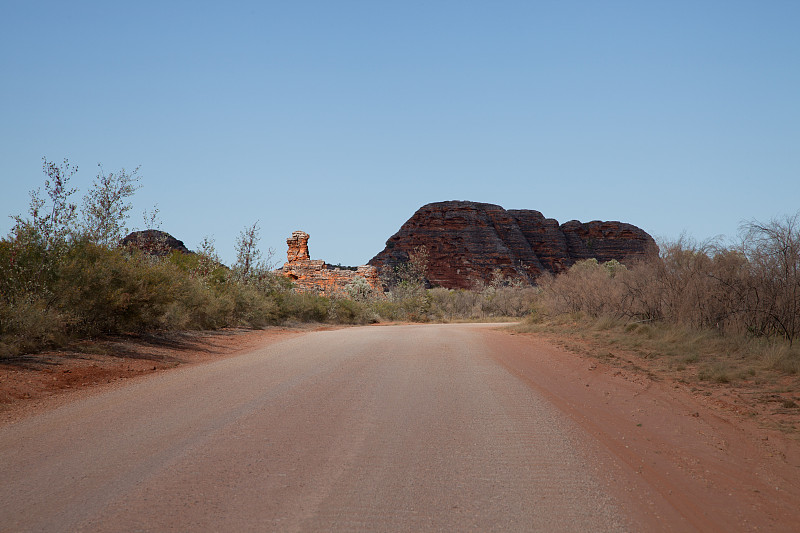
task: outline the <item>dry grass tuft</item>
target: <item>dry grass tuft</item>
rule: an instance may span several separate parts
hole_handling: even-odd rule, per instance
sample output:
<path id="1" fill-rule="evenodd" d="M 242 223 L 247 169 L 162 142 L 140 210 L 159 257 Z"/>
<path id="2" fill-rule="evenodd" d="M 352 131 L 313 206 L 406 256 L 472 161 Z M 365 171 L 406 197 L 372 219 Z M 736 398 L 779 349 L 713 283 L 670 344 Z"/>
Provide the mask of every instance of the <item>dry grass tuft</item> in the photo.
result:
<path id="1" fill-rule="evenodd" d="M 591 353 L 625 353 L 650 361 L 661 370 L 680 373 L 681 380 L 720 383 L 729 383 L 751 380 L 756 377 L 775 379 L 779 377 L 800 375 L 800 349 L 780 339 L 767 339 L 742 336 L 724 335 L 712 330 L 698 330 L 683 326 L 655 322 L 649 323 L 628 323 L 613 317 L 588 318 L 574 315 L 561 315 L 545 320 L 540 319 L 526 321 L 512 328 L 517 332 L 557 335 L 589 342 L 597 348 Z"/>

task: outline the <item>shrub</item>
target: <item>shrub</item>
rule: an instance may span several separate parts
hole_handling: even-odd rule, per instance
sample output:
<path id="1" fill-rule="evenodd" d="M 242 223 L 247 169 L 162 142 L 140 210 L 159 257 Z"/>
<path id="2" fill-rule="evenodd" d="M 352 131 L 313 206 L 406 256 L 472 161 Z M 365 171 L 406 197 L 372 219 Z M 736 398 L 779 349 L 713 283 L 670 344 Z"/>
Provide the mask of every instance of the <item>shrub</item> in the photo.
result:
<path id="1" fill-rule="evenodd" d="M 57 346 L 63 342 L 66 336 L 66 320 L 59 311 L 49 306 L 40 299 L 20 299 L 13 303 L 4 302 L 0 299 L 0 357 L 8 356 L 37 351 L 45 348 Z"/>
<path id="2" fill-rule="evenodd" d="M 752 325 L 761 334 L 783 336 L 791 345 L 800 332 L 800 211 L 796 214 L 764 223 L 753 221 L 745 224 L 742 229 L 744 235 L 743 250 L 750 263 L 754 279 L 748 292 L 749 314 L 755 315 L 756 319 Z"/>
<path id="3" fill-rule="evenodd" d="M 330 301 L 328 312 L 327 320 L 334 323 L 345 324 L 356 324 L 366 322 L 365 308 L 364 305 L 353 300 L 343 299 L 334 299 Z"/>
<path id="4" fill-rule="evenodd" d="M 284 320 L 294 319 L 303 322 L 323 322 L 327 319 L 330 303 L 328 299 L 319 295 L 311 293 L 287 291 L 275 295 L 276 302 L 278 306 L 280 318 Z"/>
<path id="5" fill-rule="evenodd" d="M 106 248 L 85 241 L 74 245 L 62 263 L 56 288 L 60 306 L 72 316 L 72 327 L 76 333 L 90 335 L 127 332 L 139 332 L 171 326 L 166 320 L 169 307 L 178 299 L 181 277 L 178 270 L 168 263 L 150 260 L 139 253 L 130 253 Z"/>
<path id="6" fill-rule="evenodd" d="M 619 264 L 599 264 L 595 258 L 576 262 L 569 270 L 559 276 L 539 278 L 542 291 L 542 298 L 546 306 L 552 314 L 575 313 L 584 313 L 591 317 L 606 315 L 620 317 L 624 314 L 624 296 L 622 278 L 627 269 L 620 268 Z"/>
<path id="7" fill-rule="evenodd" d="M 599 265 L 595 259 L 578 262 L 566 272 L 555 277 L 543 276 L 538 281 L 541 292 L 540 305 L 550 314 L 583 313 L 591 317 L 607 316 L 635 321 L 654 322 L 659 321 L 695 330 L 713 330 L 723 334 L 782 337 L 791 345 L 800 332 L 800 213 L 768 223 L 750 222 L 743 226 L 741 244 L 737 247 L 724 247 L 714 242 L 697 243 L 683 236 L 675 242 L 661 243 L 659 257 L 633 263 L 627 267 L 613 261 Z"/>
<path id="8" fill-rule="evenodd" d="M 281 316 L 281 311 L 277 302 L 255 288 L 250 286 L 230 283 L 225 286 L 225 291 L 233 300 L 233 320 L 235 325 L 248 326 L 259 328 L 280 322 Z"/>
<path id="9" fill-rule="evenodd" d="M 355 276 L 345 287 L 345 292 L 351 300 L 363 302 L 368 301 L 373 297 L 373 289 L 363 276 Z"/>

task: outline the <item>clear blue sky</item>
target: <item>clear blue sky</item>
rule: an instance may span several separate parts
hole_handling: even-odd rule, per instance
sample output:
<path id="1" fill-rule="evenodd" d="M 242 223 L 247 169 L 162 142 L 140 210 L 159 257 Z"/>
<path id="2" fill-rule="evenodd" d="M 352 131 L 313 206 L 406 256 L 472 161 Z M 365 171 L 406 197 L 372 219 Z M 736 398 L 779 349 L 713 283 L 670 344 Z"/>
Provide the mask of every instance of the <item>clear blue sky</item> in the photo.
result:
<path id="1" fill-rule="evenodd" d="M 236 234 L 260 219 L 263 249 L 275 248 L 277 262 L 285 261 L 285 239 L 297 228 L 311 233 L 311 257 L 350 265 L 366 263 L 422 204 L 445 200 L 472 200 L 537 210 L 560 221 L 620 220 L 637 225 L 657 237 L 676 238 L 684 231 L 700 240 L 719 234 L 734 238 L 741 220 L 794 214 L 800 207 L 800 1 L 453 1 L 107 2 L 4 0 L 0 5 L 0 232 L 8 234 L 11 215 L 26 212 L 29 190 L 43 185 L 41 157 L 59 161 L 66 157 L 81 168 L 72 183 L 85 191 L 101 163 L 107 171 L 141 166 L 143 188 L 136 194 L 131 225 L 142 227 L 142 212 L 157 203 L 165 229 L 194 249 L 205 235 L 214 237 L 223 260 L 233 261 Z"/>

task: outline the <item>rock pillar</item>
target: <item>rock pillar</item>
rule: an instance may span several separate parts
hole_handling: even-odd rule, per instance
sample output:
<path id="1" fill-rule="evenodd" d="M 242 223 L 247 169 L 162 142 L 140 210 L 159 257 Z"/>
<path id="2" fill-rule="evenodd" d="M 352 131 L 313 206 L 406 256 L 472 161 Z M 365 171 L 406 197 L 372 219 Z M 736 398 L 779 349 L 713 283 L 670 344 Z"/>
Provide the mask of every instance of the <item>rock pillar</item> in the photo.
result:
<path id="1" fill-rule="evenodd" d="M 309 235 L 302 231 L 294 231 L 291 237 L 287 239 L 288 250 L 287 257 L 289 263 L 293 263 L 297 261 L 302 261 L 310 259 L 308 248 Z"/>

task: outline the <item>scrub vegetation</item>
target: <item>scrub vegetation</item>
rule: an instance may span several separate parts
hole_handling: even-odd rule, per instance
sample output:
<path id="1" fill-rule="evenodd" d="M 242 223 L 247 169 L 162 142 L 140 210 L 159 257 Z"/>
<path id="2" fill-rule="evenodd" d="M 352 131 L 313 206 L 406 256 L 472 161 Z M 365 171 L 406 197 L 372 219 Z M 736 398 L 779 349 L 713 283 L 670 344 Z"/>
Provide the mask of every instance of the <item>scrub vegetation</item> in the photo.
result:
<path id="1" fill-rule="evenodd" d="M 741 240 L 736 246 L 694 242 L 686 237 L 660 246 L 659 256 L 627 265 L 617 262 L 580 261 L 558 276 L 540 276 L 536 287 L 497 274 L 488 282 L 469 291 L 430 287 L 427 281 L 428 253 L 423 247 L 411 251 L 409 261 L 381 273 L 387 291 L 377 295 L 366 281 L 357 278 L 337 297 L 294 291 L 290 280 L 274 274 L 269 252 L 265 259 L 260 251 L 258 222 L 242 230 L 236 243 L 237 260 L 230 268 L 221 263 L 211 239 L 207 237 L 192 255 L 178 252 L 156 255 L 120 245 L 139 180 L 138 169 L 107 174 L 101 166 L 93 185 L 80 202 L 73 200 L 77 192 L 68 182 L 77 170 L 66 160 L 59 164 L 44 160 L 45 190 L 32 191 L 28 214 L 13 216 L 15 224 L 8 236 L 0 240 L 0 357 L 69 346 L 75 340 L 111 335 L 307 323 L 359 324 L 383 321 L 439 321 L 523 319 L 522 331 L 558 332 L 660 360 L 666 366 L 715 383 L 755 378 L 763 372 L 793 375 L 800 373 L 800 214 L 764 223 L 751 221 L 742 225 Z"/>
<path id="2" fill-rule="evenodd" d="M 480 319 L 500 315 L 522 316 L 531 308 L 524 295 L 534 292 L 532 288 L 513 287 L 501 280 L 476 292 L 426 288 L 426 263 L 424 250 L 419 250 L 408 263 L 384 274 L 390 290 L 385 294 L 375 294 L 365 280 L 356 279 L 340 297 L 293 291 L 290 280 L 274 274 L 268 253 L 266 259 L 259 248 L 259 222 L 243 229 L 236 242 L 237 261 L 229 267 L 221 264 L 212 239 L 206 238 L 193 255 L 178 252 L 151 254 L 119 243 L 126 234 L 132 196 L 140 188 L 138 170 L 107 173 L 100 167 L 96 180 L 81 201 L 76 201 L 77 189 L 70 187 L 70 179 L 78 169 L 66 160 L 59 164 L 44 159 L 45 188 L 32 191 L 28 214 L 14 216 L 14 225 L 8 236 L 0 240 L 0 357 L 69 346 L 75 340 L 121 334 L 139 334 L 158 331 L 201 330 L 235 327 L 261 328 L 270 325 L 315 322 L 353 324 L 392 320 L 427 321 L 463 318 Z M 144 220 L 149 229 L 156 228 L 157 209 Z"/>
<path id="3" fill-rule="evenodd" d="M 660 246 L 660 255 L 628 266 L 613 261 L 601 264 L 594 260 L 578 262 L 562 275 L 540 278 L 535 310 L 519 328 L 524 331 L 555 332 L 584 338 L 614 348 L 631 351 L 649 359 L 659 358 L 662 365 L 706 381 L 725 383 L 737 380 L 754 380 L 765 373 L 800 374 L 800 348 L 797 341 L 800 334 L 800 217 L 799 213 L 765 223 L 753 221 L 742 224 L 740 242 L 732 247 L 716 243 L 697 243 L 685 237 Z"/>

